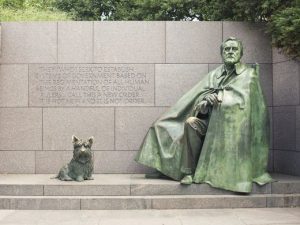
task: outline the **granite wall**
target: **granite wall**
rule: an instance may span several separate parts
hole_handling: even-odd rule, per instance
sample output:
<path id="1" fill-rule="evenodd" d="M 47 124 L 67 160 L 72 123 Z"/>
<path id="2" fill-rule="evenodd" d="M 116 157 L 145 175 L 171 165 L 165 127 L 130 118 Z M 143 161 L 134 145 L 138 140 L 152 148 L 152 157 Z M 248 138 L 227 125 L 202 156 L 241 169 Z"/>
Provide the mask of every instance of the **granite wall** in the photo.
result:
<path id="1" fill-rule="evenodd" d="M 279 54 L 277 50 L 273 50 L 273 131 L 273 140 L 273 164 L 274 171 L 288 174 L 292 174 L 300 176 L 300 107 L 299 103 L 300 67 L 300 62 L 295 60 L 291 60 L 284 56 Z"/>
<path id="2" fill-rule="evenodd" d="M 0 70 L 0 173 L 56 173 L 61 165 L 69 161 L 72 155 L 71 135 L 75 134 L 79 137 L 86 138 L 93 135 L 96 139 L 93 148 L 95 156 L 95 173 L 145 173 L 148 169 L 135 163 L 133 159 L 150 124 L 172 105 L 184 93 L 192 87 L 209 71 L 221 64 L 219 48 L 222 41 L 229 36 L 236 36 L 242 40 L 245 47 L 243 61 L 250 64 L 257 62 L 261 64 L 261 81 L 269 108 L 271 121 L 274 129 L 272 133 L 269 170 L 300 175 L 299 165 L 300 159 L 299 144 L 300 118 L 299 98 L 299 64 L 293 61 L 289 61 L 272 50 L 269 37 L 264 34 L 262 25 L 237 22 L 30 22 L 26 23 L 11 22 L 2 24 Z"/>

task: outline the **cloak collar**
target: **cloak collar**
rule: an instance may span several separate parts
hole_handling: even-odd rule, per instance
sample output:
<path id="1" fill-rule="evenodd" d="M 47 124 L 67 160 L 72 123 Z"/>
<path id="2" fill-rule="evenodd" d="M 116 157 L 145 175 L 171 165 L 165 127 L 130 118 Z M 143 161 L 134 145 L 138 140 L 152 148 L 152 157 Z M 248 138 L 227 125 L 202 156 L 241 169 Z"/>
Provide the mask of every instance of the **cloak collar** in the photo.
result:
<path id="1" fill-rule="evenodd" d="M 240 75 L 247 67 L 246 65 L 240 62 L 238 63 L 237 63 L 233 66 L 235 66 L 235 71 L 236 75 Z M 218 73 L 217 78 L 219 78 L 224 75 L 226 75 L 225 65 L 223 64 L 220 70 L 219 71 L 219 75 Z"/>

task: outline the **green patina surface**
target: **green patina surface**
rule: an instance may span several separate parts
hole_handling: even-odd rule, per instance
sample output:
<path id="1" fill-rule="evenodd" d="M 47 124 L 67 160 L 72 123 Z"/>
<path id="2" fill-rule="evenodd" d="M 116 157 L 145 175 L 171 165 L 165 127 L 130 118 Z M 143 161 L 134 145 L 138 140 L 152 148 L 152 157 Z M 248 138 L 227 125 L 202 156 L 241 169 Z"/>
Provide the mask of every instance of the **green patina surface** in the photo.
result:
<path id="1" fill-rule="evenodd" d="M 272 179 L 266 171 L 268 158 L 269 142 L 269 130 L 267 109 L 259 82 L 258 64 L 253 68 L 241 63 L 242 50 L 239 49 L 240 54 L 232 65 L 231 73 L 226 73 L 226 54 L 223 52 L 224 65 L 223 65 L 212 71 L 202 80 L 182 97 L 175 105 L 151 126 L 142 144 L 139 152 L 136 158 L 136 161 L 147 166 L 154 168 L 164 174 L 176 180 L 180 180 L 186 175 L 182 171 L 183 153 L 186 147 L 184 143 L 184 125 L 186 120 L 190 117 L 195 115 L 195 107 L 209 95 L 215 93 L 222 98 L 221 102 L 211 105 L 208 118 L 209 122 L 201 151 L 193 176 L 193 182 L 198 183 L 207 183 L 215 187 L 238 192 L 251 192 L 252 181 L 262 185 L 272 181 Z"/>

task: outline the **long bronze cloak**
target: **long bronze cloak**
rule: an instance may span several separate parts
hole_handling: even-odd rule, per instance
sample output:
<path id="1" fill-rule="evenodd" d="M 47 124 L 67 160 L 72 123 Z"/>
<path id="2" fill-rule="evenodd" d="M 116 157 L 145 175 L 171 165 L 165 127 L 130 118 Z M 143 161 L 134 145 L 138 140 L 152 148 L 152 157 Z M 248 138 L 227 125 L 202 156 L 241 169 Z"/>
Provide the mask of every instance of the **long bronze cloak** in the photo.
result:
<path id="1" fill-rule="evenodd" d="M 262 92 L 259 81 L 258 69 L 250 68 L 244 64 L 236 64 L 235 76 L 224 86 L 220 85 L 221 77 L 224 70 L 223 65 L 207 74 L 204 78 L 189 91 L 172 107 L 159 119 L 151 126 L 144 140 L 136 157 L 136 161 L 147 166 L 154 168 L 167 176 L 179 181 L 184 175 L 181 171 L 181 165 L 183 144 L 184 124 L 187 118 L 194 115 L 194 108 L 207 94 L 215 92 L 222 98 L 222 102 L 210 110 L 209 124 L 193 180 L 196 183 L 208 183 L 212 186 L 238 192 L 251 192 L 252 181 L 262 185 L 272 181 L 271 177 L 266 171 L 268 158 L 269 140 L 269 130 L 267 109 Z"/>

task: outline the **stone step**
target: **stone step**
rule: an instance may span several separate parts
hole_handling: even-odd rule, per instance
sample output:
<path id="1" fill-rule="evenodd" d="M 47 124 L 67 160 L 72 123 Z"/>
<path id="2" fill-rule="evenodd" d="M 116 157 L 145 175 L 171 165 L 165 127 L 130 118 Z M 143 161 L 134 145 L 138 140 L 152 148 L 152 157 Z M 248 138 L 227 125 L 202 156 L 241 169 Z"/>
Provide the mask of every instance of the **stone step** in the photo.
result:
<path id="1" fill-rule="evenodd" d="M 258 195 L 179 195 L 173 196 L 169 195 L 155 196 L 29 196 L 25 197 L 17 196 L 0 196 L 0 209 L 21 210 L 125 210 L 148 209 L 198 209 L 221 208 L 257 208 L 280 207 L 300 207 L 300 194 L 260 194 Z"/>
<path id="2" fill-rule="evenodd" d="M 143 174 L 94 174 L 94 180 L 82 182 L 65 182 L 55 179 L 50 179 L 55 175 L 43 174 L 0 174 L 0 196 L 139 196 L 174 195 L 235 195 L 235 193 L 211 187 L 207 184 L 194 184 L 189 186 L 181 185 L 176 181 L 164 179 L 145 179 Z M 264 186 L 253 185 L 253 189 L 252 194 L 300 194 L 300 177 L 291 176 L 280 174 L 272 174 L 272 177 L 278 181 Z"/>

